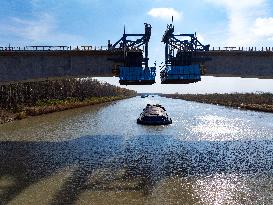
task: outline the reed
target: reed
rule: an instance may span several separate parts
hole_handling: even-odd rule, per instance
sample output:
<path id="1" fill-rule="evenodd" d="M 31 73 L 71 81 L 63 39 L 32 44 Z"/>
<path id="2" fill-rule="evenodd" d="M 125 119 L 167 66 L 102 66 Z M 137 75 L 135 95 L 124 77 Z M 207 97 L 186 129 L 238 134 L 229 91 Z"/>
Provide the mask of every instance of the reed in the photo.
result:
<path id="1" fill-rule="evenodd" d="M 177 94 L 162 94 L 161 96 L 177 99 L 181 99 L 189 101 L 193 101 L 202 103 L 206 103 L 226 106 L 230 107 L 239 108 L 250 110 L 260 111 L 267 112 L 273 112 L 273 94 L 271 93 L 242 93 L 220 94 L 216 94 L 218 93 L 210 94 L 179 94 L 175 93 Z"/>
<path id="2" fill-rule="evenodd" d="M 108 84 L 109 83 L 103 83 L 91 78 L 86 79 L 70 78 L 71 79 L 50 80 L 31 82 L 16 83 L 0 86 L 0 123 L 8 122 L 17 119 L 21 119 L 31 116 L 43 114 L 75 108 L 90 105 L 112 101 L 127 98 L 136 95 L 136 92 L 131 90 Z"/>

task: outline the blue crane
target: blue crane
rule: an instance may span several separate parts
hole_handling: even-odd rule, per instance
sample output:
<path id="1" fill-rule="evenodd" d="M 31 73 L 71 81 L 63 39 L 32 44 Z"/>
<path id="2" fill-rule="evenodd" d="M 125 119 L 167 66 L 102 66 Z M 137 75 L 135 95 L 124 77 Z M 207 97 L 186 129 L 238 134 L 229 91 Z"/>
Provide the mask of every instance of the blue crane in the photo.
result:
<path id="1" fill-rule="evenodd" d="M 122 85 L 150 85 L 155 83 L 156 67 L 149 67 L 148 64 L 149 59 L 148 56 L 148 45 L 151 35 L 151 28 L 152 28 L 150 24 L 145 23 L 145 34 L 126 34 L 124 27 L 124 33 L 120 40 L 118 40 L 115 44 L 111 45 L 110 41 L 108 41 L 108 50 L 123 50 L 123 60 L 122 58 L 123 65 L 117 65 L 113 71 L 114 75 L 120 77 L 119 83 Z M 142 37 L 135 40 L 129 40 L 128 37 Z M 141 47 L 145 47 L 142 50 Z M 144 57 L 142 56 L 144 51 Z"/>
<path id="2" fill-rule="evenodd" d="M 210 59 L 200 56 L 195 56 L 196 52 L 201 51 L 209 51 L 210 45 L 203 45 L 197 38 L 196 34 L 180 34 L 174 35 L 174 26 L 171 24 L 166 26 L 167 28 L 163 36 L 162 41 L 165 45 L 165 65 L 162 69 L 160 73 L 161 79 L 161 84 L 187 84 L 196 82 L 201 81 L 201 74 L 204 74 L 205 70 L 203 63 Z"/>

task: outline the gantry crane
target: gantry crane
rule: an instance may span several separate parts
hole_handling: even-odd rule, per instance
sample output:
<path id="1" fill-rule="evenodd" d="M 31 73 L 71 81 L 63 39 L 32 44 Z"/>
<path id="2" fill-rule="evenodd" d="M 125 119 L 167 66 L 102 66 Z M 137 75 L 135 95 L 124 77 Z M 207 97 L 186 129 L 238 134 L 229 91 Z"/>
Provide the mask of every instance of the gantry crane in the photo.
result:
<path id="1" fill-rule="evenodd" d="M 169 24 L 171 25 L 167 25 L 167 28 L 163 36 L 162 41 L 165 45 L 165 65 L 162 69 L 160 74 L 161 76 L 161 84 L 186 84 L 193 83 L 197 82 L 201 80 L 201 74 L 204 74 L 205 70 L 203 63 L 210 59 L 200 56 L 196 57 L 196 52 L 201 51 L 209 51 L 210 45 L 203 45 L 197 38 L 196 34 L 174 34 L 174 28 L 173 24 Z"/>
<path id="2" fill-rule="evenodd" d="M 150 85 L 155 83 L 156 67 L 149 67 L 148 64 L 149 59 L 148 56 L 148 45 L 151 35 L 151 28 L 152 28 L 150 24 L 145 23 L 145 34 L 126 34 L 124 27 L 124 33 L 121 39 L 116 42 L 115 44 L 111 45 L 110 41 L 108 41 L 108 50 L 123 50 L 123 60 L 122 58 L 123 65 L 119 65 L 113 69 L 113 75 L 120 77 L 119 83 L 122 85 Z M 128 37 L 142 37 L 135 40 L 129 40 Z M 142 50 L 141 47 L 145 47 Z M 142 56 L 144 51 L 144 57 Z"/>

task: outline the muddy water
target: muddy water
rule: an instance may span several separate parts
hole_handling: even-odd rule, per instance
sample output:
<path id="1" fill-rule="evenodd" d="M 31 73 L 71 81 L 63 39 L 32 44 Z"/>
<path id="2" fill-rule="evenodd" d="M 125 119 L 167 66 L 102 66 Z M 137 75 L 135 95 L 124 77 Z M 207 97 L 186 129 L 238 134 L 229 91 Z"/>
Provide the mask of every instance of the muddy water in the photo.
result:
<path id="1" fill-rule="evenodd" d="M 89 107 L 34 117 L 0 126 L 0 204 L 139 204 L 273 204 L 273 114 L 246 111 L 159 97 L 142 98 L 138 97 L 104 105 Z M 159 103 L 165 106 L 168 113 L 172 118 L 174 124 L 167 126 L 145 126 L 136 124 L 136 119 L 147 103 Z"/>

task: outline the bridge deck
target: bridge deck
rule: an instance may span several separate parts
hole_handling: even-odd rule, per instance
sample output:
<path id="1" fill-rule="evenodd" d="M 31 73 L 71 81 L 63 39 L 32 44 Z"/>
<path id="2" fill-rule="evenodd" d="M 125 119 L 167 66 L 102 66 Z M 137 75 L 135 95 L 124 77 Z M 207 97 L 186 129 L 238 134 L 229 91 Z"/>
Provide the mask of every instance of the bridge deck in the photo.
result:
<path id="1" fill-rule="evenodd" d="M 235 77 L 256 78 L 260 78 L 273 79 L 273 51 L 210 51 L 206 52 L 198 52 L 197 55 L 207 57 L 212 59 L 204 64 L 207 68 L 206 75 L 210 76 L 225 77 Z"/>
<path id="2" fill-rule="evenodd" d="M 116 66 L 122 64 L 122 60 L 123 54 L 121 50 L 107 51 L 109 50 L 36 50 L 20 50 L 8 51 L 0 50 L 0 83 L 5 83 L 15 81 L 69 77 L 113 77 L 112 70 Z M 236 77 L 249 77 L 273 79 L 273 51 L 220 51 L 214 50 L 216 51 L 198 52 L 197 55 L 211 58 L 211 60 L 206 62 L 205 65 L 207 69 L 206 75 L 211 76 L 225 77 L 229 76 Z"/>
<path id="3" fill-rule="evenodd" d="M 123 52 L 118 50 L 114 51 L 100 50 L 76 50 L 54 51 L 24 51 L 0 51 L 0 83 L 15 81 L 31 80 L 36 79 L 58 78 L 67 77 L 113 77 L 112 70 L 116 65 L 118 65 L 122 63 Z"/>

